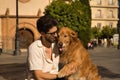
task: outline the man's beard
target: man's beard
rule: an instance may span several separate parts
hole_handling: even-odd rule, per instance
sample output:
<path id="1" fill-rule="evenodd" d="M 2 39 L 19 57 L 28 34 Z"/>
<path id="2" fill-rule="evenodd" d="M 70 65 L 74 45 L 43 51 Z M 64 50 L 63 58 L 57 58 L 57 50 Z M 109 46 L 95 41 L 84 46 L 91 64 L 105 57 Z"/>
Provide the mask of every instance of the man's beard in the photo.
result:
<path id="1" fill-rule="evenodd" d="M 52 39 L 54 38 L 46 38 L 47 41 L 51 43 L 53 43 L 57 41 L 57 38 Z"/>

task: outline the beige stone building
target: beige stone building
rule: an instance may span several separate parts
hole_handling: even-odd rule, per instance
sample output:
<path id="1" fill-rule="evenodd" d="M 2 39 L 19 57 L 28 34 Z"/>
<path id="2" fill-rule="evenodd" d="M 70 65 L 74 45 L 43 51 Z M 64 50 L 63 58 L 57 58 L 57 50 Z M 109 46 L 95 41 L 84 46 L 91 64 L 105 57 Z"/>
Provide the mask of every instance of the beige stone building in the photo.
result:
<path id="1" fill-rule="evenodd" d="M 95 27 L 95 26 L 101 29 L 102 29 L 103 26 L 117 27 L 118 19 L 118 0 L 90 0 L 91 12 L 92 15 L 90 16 L 92 16 L 91 27 Z"/>
<path id="2" fill-rule="evenodd" d="M 45 6 L 50 4 L 50 0 L 18 0 L 18 12 L 19 20 L 18 18 L 19 36 L 20 40 L 19 40 L 20 45 L 20 49 L 22 50 L 27 48 L 30 44 L 31 43 L 35 40 L 39 38 L 39 34 L 36 28 L 36 21 L 39 17 L 43 15 L 44 10 Z M 0 0 L 0 47 L 2 50 L 2 52 L 7 52 L 5 53 L 13 52 L 15 48 L 15 41 L 16 25 L 16 0 Z"/>
<path id="3" fill-rule="evenodd" d="M 35 40 L 39 38 L 39 34 L 36 29 L 36 21 L 39 17 L 43 15 L 44 10 L 46 6 L 50 4 L 52 0 L 17 0 L 19 1 L 18 5 L 19 21 L 18 28 L 19 26 L 20 49 L 23 50 L 27 48 L 30 44 L 31 43 Z M 2 52 L 7 52 L 5 53 L 13 52 L 15 48 L 15 43 L 16 19 L 16 0 L 0 0 L 0 49 L 2 49 Z M 96 26 L 100 28 L 102 28 L 104 26 L 109 25 L 111 27 L 117 27 L 118 19 L 118 0 L 90 0 L 90 4 L 92 13 L 92 19 L 91 23 L 92 23 L 91 27 L 95 27 Z"/>

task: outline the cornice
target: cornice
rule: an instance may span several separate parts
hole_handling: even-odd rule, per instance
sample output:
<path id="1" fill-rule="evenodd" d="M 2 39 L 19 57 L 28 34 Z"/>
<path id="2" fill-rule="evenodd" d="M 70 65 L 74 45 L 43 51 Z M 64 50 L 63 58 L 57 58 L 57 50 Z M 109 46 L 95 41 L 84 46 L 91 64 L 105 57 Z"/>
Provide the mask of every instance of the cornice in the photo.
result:
<path id="1" fill-rule="evenodd" d="M 89 7 L 94 8 L 119 8 L 119 6 L 98 6 L 92 5 Z"/>
<path id="2" fill-rule="evenodd" d="M 41 16 L 31 15 L 22 15 L 18 16 L 18 18 L 39 18 Z M 0 15 L 0 18 L 16 18 L 16 15 Z"/>

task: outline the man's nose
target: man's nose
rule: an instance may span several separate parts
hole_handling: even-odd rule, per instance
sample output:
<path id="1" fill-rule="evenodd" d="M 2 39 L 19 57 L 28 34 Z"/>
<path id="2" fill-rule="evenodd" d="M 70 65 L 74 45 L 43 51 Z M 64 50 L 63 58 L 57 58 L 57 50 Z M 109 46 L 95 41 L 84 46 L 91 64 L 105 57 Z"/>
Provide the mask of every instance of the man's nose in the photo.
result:
<path id="1" fill-rule="evenodd" d="M 56 33 L 53 35 L 56 37 L 58 37 L 58 34 Z"/>

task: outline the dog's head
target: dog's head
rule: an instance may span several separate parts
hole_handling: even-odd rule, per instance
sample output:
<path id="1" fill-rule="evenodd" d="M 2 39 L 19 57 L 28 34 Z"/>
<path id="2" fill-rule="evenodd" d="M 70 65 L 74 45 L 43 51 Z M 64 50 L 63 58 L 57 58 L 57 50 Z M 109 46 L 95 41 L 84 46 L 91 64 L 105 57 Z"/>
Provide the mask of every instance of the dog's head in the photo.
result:
<path id="1" fill-rule="evenodd" d="M 62 27 L 59 32 L 58 35 L 59 36 L 58 39 L 58 46 L 60 51 L 67 51 L 71 45 L 73 41 L 74 43 L 77 38 L 77 33 L 71 29 L 67 27 Z"/>

